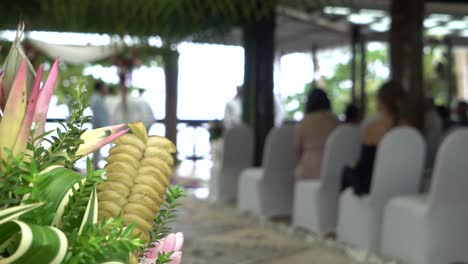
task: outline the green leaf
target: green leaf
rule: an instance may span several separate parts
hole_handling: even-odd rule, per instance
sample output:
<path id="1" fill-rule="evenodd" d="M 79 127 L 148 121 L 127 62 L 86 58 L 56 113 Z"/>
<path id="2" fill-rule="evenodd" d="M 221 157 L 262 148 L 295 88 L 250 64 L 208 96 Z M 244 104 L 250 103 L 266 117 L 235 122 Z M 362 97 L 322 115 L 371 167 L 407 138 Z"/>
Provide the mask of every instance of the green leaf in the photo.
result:
<path id="1" fill-rule="evenodd" d="M 21 187 L 15 190 L 15 192 L 16 194 L 21 196 L 22 195 L 29 193 L 32 191 L 32 187 L 28 186 L 24 186 L 22 187 Z"/>
<path id="2" fill-rule="evenodd" d="M 34 204 L 30 204 L 17 206 L 8 208 L 0 211 L 0 224 L 2 224 L 18 217 L 21 215 L 26 213 L 39 207 L 43 205 L 43 203 L 36 203 Z"/>
<path id="3" fill-rule="evenodd" d="M 58 229 L 52 227 L 29 224 L 19 221 L 12 221 L 0 225 L 0 244 L 3 246 L 14 238 L 18 232 L 22 235 L 18 246 L 13 254 L 6 258 L 0 260 L 0 264 L 12 263 L 13 264 L 30 263 L 33 259 L 35 263 L 61 263 L 67 252 L 67 248 L 68 244 L 66 236 Z"/>
<path id="4" fill-rule="evenodd" d="M 97 223 L 98 217 L 98 203 L 96 189 L 95 187 L 93 192 L 92 192 L 87 206 L 83 218 L 79 231 L 79 234 L 81 234 L 85 225 L 89 224 L 93 224 Z"/>
<path id="5" fill-rule="evenodd" d="M 78 186 L 73 189 L 73 194 L 70 199 L 64 210 L 62 218 L 63 225 L 61 229 L 67 234 L 71 232 L 75 229 L 82 227 L 82 224 L 86 210 L 89 204 L 90 198 L 93 192 L 95 192 L 96 184 L 102 181 L 101 177 L 102 175 L 95 172 L 91 165 L 91 161 L 88 157 L 87 162 L 87 169 L 88 167 L 87 175 L 82 181 L 78 182 Z M 95 210 L 97 210 L 97 205 L 95 205 Z M 93 213 L 94 216 L 96 213 Z"/>
<path id="6" fill-rule="evenodd" d="M 36 196 L 38 200 L 46 202 L 46 205 L 33 212 L 24 216 L 24 220 L 33 218 L 35 223 L 46 225 L 56 224 L 60 218 L 64 207 L 65 207 L 71 193 L 72 188 L 82 179 L 82 176 L 78 173 L 63 167 L 56 166 L 43 172 L 39 175 L 40 179 L 35 187 L 37 192 Z"/>

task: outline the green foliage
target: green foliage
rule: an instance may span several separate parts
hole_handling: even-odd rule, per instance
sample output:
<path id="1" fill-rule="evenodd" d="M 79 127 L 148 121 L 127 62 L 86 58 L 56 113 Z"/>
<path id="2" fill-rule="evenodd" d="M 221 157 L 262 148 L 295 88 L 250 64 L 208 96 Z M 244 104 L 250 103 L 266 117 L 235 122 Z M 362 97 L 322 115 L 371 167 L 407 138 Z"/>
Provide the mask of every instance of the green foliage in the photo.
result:
<path id="1" fill-rule="evenodd" d="M 439 47 L 431 46 L 425 49 L 423 61 L 424 65 L 424 72 L 423 70 L 426 94 L 432 96 L 436 104 L 444 105 L 446 103 L 447 95 L 447 88 L 448 90 L 447 82 L 448 78 L 456 79 L 456 75 L 453 71 L 451 76 L 447 76 L 447 60 L 445 51 Z"/>
<path id="2" fill-rule="evenodd" d="M 74 99 L 70 92 L 74 90 L 73 88 L 78 86 L 87 87 L 87 92 L 82 94 L 82 99 L 85 104 L 88 105 L 90 101 L 90 97 L 93 91 L 93 87 L 97 80 L 90 76 L 83 75 L 83 72 L 87 65 L 82 64 L 78 65 L 74 65 L 62 63 L 60 65 L 60 74 L 58 79 L 56 88 L 54 92 L 58 99 L 58 104 L 64 104 L 70 107 L 68 108 L 73 110 Z"/>
<path id="3" fill-rule="evenodd" d="M 23 195 L 30 192 L 30 188 L 27 183 L 24 179 L 29 177 L 29 173 L 28 164 L 23 162 L 24 158 L 24 154 L 21 154 L 14 158 L 12 152 L 5 148 L 6 149 L 2 150 L 8 153 L 8 159 L 1 161 L 4 170 L 0 170 L 0 208 L 5 208 L 18 205 L 21 201 Z"/>
<path id="4" fill-rule="evenodd" d="M 152 0 L 131 1 L 125 0 L 102 1 L 88 0 L 81 0 L 78 6 L 75 1 L 49 0 L 36 1 L 22 0 L 4 1 L 0 15 L 2 25 L 16 25 L 20 13 L 35 29 L 70 32 L 112 33 L 122 35 L 154 36 L 158 35 L 167 40 L 179 40 L 195 34 L 202 34 L 208 31 L 216 31 L 227 32 L 232 26 L 253 21 L 268 16 L 277 2 L 273 0 L 254 1 L 250 0 L 160 0 L 156 1 Z"/>
<path id="5" fill-rule="evenodd" d="M 55 130 L 57 136 L 51 136 L 50 140 L 47 136 L 51 134 L 51 131 L 39 136 L 40 137 L 34 138 L 32 142 L 28 144 L 28 149 L 32 154 L 31 158 L 39 163 L 39 171 L 50 166 L 59 164 L 69 168 L 73 168 L 73 164 L 82 157 L 75 155 L 83 141 L 80 138 L 85 131 L 83 128 L 85 124 L 89 121 L 89 117 L 84 115 L 84 111 L 87 106 L 85 102 L 85 93 L 86 89 L 82 86 L 78 86 L 78 89 L 72 89 L 70 93 L 73 99 L 72 111 L 65 124 L 60 122 L 60 127 Z M 38 143 L 41 139 L 50 144 L 50 148 Z"/>
<path id="6" fill-rule="evenodd" d="M 165 199 L 162 205 L 159 213 L 157 217 L 154 221 L 154 227 L 150 234 L 150 241 L 156 241 L 164 237 L 171 232 L 171 228 L 167 225 L 175 219 L 177 210 L 176 209 L 180 204 L 176 201 L 180 198 L 184 196 L 183 190 L 178 186 L 168 186 L 167 191 L 165 195 Z"/>
<path id="7" fill-rule="evenodd" d="M 132 252 L 143 252 L 145 245 L 141 240 L 130 235 L 136 226 L 133 224 L 126 226 L 121 218 L 114 218 L 112 219 L 105 219 L 98 223 L 93 225 L 89 225 L 85 226 L 82 235 L 78 234 L 78 229 L 76 229 L 68 236 L 69 240 L 69 251 L 63 263 L 70 264 L 78 264 L 99 263 L 105 260 L 128 260 L 129 254 Z"/>
<path id="8" fill-rule="evenodd" d="M 164 253 L 166 252 L 160 252 L 158 255 L 158 257 L 156 261 L 156 264 L 162 264 L 171 262 L 171 257 L 174 252 Z"/>
<path id="9" fill-rule="evenodd" d="M 73 187 L 73 193 L 64 211 L 62 218 L 62 225 L 61 229 L 65 234 L 69 234 L 73 232 L 76 228 L 80 226 L 87 207 L 89 196 L 90 198 L 91 194 L 95 189 L 97 184 L 103 181 L 102 176 L 105 171 L 103 170 L 94 170 L 91 163 L 91 159 L 87 158 L 87 175 L 83 181 L 79 181 L 77 188 Z"/>
<path id="10" fill-rule="evenodd" d="M 330 77 L 324 77 L 323 81 L 324 89 L 326 90 L 332 105 L 332 109 L 336 114 L 340 114 L 344 113 L 347 104 L 351 102 L 351 90 L 350 86 L 351 82 L 351 59 L 349 58 L 345 63 L 337 63 L 334 67 L 334 74 Z M 367 113 L 371 113 L 376 112 L 375 93 L 381 83 L 382 83 L 386 80 L 378 74 L 378 69 L 388 64 L 387 52 L 386 49 L 377 49 L 379 50 L 367 51 L 367 73 L 365 77 L 366 83 L 367 105 Z M 303 112 L 306 102 L 308 93 L 310 92 L 311 86 L 310 83 L 305 85 L 303 92 L 290 96 L 285 100 L 285 104 L 293 104 L 297 107 L 288 110 L 288 117 L 293 117 L 296 112 Z M 359 82 L 356 84 L 357 98 L 359 98 L 360 84 Z M 361 69 L 357 68 L 356 76 L 360 76 Z M 360 60 L 359 54 L 356 59 Z"/>
<path id="11" fill-rule="evenodd" d="M 27 166 L 25 171 L 20 179 L 22 182 L 23 186 L 19 188 L 14 191 L 15 195 L 23 200 L 23 203 L 28 204 L 37 203 L 46 201 L 44 194 L 41 190 L 40 185 L 44 178 L 40 176 L 39 165 L 36 160 L 33 160 L 29 162 L 24 162 Z M 32 223 L 41 224 L 49 224 L 47 220 L 54 216 L 51 212 L 45 215 L 39 214 L 37 210 L 35 210 L 27 214 L 22 217 L 22 220 L 27 222 L 32 220 Z M 41 209 L 46 209 L 47 212 L 51 204 L 46 203 Z"/>

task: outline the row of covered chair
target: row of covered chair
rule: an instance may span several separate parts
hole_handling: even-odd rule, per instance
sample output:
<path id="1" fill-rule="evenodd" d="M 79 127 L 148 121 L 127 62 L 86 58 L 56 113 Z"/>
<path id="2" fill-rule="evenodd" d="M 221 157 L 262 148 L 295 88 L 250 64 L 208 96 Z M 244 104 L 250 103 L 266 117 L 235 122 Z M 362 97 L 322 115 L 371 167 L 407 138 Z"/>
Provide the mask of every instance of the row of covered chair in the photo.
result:
<path id="1" fill-rule="evenodd" d="M 294 140 L 294 126 L 289 123 L 278 128 L 273 128 L 267 136 L 262 163 L 262 167 L 256 168 L 249 168 L 242 171 L 239 177 L 239 186 L 237 204 L 241 212 L 250 212 L 260 216 L 268 217 L 290 215 L 292 211 L 294 180 L 295 157 Z"/>
<path id="2" fill-rule="evenodd" d="M 238 129 L 249 132 L 244 133 L 241 141 L 231 147 L 242 145 L 243 152 L 238 152 L 239 156 L 229 156 L 229 143 L 225 142 L 225 154 L 222 167 L 237 164 L 236 173 L 226 174 L 216 174 L 218 190 L 225 189 L 217 195 L 230 194 L 230 201 L 236 201 L 235 188 L 237 192 L 237 204 L 240 211 L 253 213 L 265 217 L 284 215 L 292 215 L 293 225 L 321 234 L 336 230 L 338 240 L 359 248 L 415 264 L 431 264 L 468 260 L 468 251 L 464 249 L 468 243 L 468 228 L 463 227 L 468 219 L 467 191 L 468 179 L 465 175 L 468 171 L 468 129 L 461 129 L 453 132 L 445 139 L 438 153 L 433 174 L 433 181 L 428 195 L 418 194 L 424 166 L 426 151 L 426 145 L 420 133 L 414 129 L 407 127 L 395 128 L 387 134 L 378 148 L 373 173 L 371 192 L 366 197 L 358 197 L 350 190 L 340 193 L 341 174 L 344 166 L 357 159 L 361 140 L 360 128 L 349 125 L 343 125 L 334 130 L 328 138 L 325 149 L 320 180 L 304 180 L 295 182 L 293 174 L 295 165 L 294 148 L 294 126 L 286 125 L 272 130 L 267 138 L 262 167 L 243 169 L 250 162 L 240 163 L 233 162 L 252 157 L 251 142 L 252 134 L 246 126 Z M 240 134 L 229 130 L 224 140 L 229 141 L 230 134 Z M 238 144 L 243 141 L 250 144 Z M 221 183 L 226 182 L 223 188 Z"/>

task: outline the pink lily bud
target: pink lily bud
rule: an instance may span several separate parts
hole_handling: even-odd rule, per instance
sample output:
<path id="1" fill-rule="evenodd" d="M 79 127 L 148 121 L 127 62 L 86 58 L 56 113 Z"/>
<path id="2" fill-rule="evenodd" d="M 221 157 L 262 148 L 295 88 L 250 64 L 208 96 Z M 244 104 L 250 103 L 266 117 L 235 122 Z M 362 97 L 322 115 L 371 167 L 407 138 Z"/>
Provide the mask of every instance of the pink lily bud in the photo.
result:
<path id="1" fill-rule="evenodd" d="M 170 264 L 178 264 L 181 262 L 182 254 L 181 250 L 183 245 L 183 241 L 184 239 L 183 234 L 179 232 L 180 233 L 172 234 L 174 233 L 169 234 L 164 238 L 158 241 L 153 243 L 154 247 L 148 250 L 145 256 L 144 264 L 149 264 L 156 263 L 157 258 L 160 253 L 168 253 L 173 252 L 171 256 L 171 260 Z"/>
<path id="2" fill-rule="evenodd" d="M 179 232 L 179 233 L 174 234 L 172 233 L 167 235 L 165 239 L 164 237 L 164 243 L 162 243 L 162 252 L 180 251 L 183 245 L 183 234 Z"/>
<path id="3" fill-rule="evenodd" d="M 179 232 L 175 234 L 176 243 L 175 244 L 174 251 L 181 251 L 183 246 L 184 238 L 183 233 Z"/>
<path id="4" fill-rule="evenodd" d="M 128 129 L 125 130 L 126 124 L 120 124 L 122 125 L 108 126 L 110 127 L 98 128 L 93 130 L 87 131 L 80 137 L 84 142 L 79 148 L 76 155 L 84 156 L 89 154 L 110 143 L 119 137 L 128 132 Z"/>

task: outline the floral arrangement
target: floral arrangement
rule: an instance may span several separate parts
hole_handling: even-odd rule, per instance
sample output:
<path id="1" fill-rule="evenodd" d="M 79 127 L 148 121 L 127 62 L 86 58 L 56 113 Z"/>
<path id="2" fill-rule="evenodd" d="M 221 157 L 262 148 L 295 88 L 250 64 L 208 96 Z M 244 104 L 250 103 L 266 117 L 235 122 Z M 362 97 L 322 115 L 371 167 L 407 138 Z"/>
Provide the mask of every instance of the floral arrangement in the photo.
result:
<path id="1" fill-rule="evenodd" d="M 87 106 L 84 102 L 85 88 L 71 89 L 73 100 L 71 115 L 54 131 L 44 131 L 48 109 L 59 71 L 59 60 L 55 60 L 46 80 L 42 83 L 43 70 L 42 65 L 35 71 L 25 54 L 20 42 L 22 30 L 19 30 L 4 64 L 0 79 L 0 105 L 1 111 L 0 136 L 0 263 L 180 263 L 183 237 L 180 233 L 170 234 L 168 223 L 174 219 L 177 206 L 177 199 L 183 196 L 181 188 L 169 186 L 169 177 L 172 173 L 174 146 L 166 137 L 148 136 L 143 123 L 122 124 L 88 131 L 83 128 L 89 119 L 82 114 Z M 88 157 L 86 172 L 82 174 L 74 170 L 75 162 L 110 142 L 115 142 L 107 159 L 108 163 L 104 170 L 94 170 Z"/>

